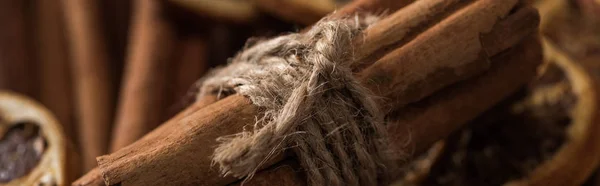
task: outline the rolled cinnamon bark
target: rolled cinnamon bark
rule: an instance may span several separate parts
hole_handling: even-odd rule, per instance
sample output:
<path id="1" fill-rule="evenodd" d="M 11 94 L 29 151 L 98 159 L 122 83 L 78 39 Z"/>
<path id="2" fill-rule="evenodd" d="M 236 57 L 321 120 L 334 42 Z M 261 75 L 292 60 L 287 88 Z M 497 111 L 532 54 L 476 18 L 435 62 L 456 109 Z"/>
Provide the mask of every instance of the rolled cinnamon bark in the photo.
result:
<path id="1" fill-rule="evenodd" d="M 196 95 L 199 88 L 195 83 L 209 70 L 209 60 L 208 56 L 209 48 L 205 37 L 200 34 L 191 34 L 180 37 L 177 46 L 177 54 L 174 55 L 174 61 L 173 67 L 170 72 L 170 76 L 173 78 L 173 82 L 168 89 L 170 91 L 167 114 L 163 116 L 165 120 L 170 118 L 195 102 L 200 100 L 196 100 Z"/>
<path id="2" fill-rule="evenodd" d="M 74 81 L 77 117 L 79 126 L 78 131 L 84 171 L 93 168 L 96 164 L 94 157 L 107 153 L 110 127 L 112 122 L 112 110 L 114 106 L 112 97 L 113 93 L 113 87 L 110 79 L 109 60 L 104 36 L 101 32 L 102 25 L 99 19 L 99 12 L 98 1 L 92 0 L 63 0 L 62 2 L 65 14 L 71 56 L 71 64 Z"/>
<path id="3" fill-rule="evenodd" d="M 180 98 L 184 97 L 189 96 L 190 90 L 195 82 L 202 77 L 202 75 L 207 72 L 209 68 L 208 59 L 208 47 L 205 39 L 201 36 L 197 35 L 192 35 L 194 36 L 189 36 L 183 39 L 180 43 L 181 58 L 179 59 L 177 68 L 176 73 L 176 85 L 175 89 L 174 98 Z"/>
<path id="4" fill-rule="evenodd" d="M 111 151 L 115 151 L 135 141 L 161 123 L 164 116 L 166 105 L 165 101 L 167 79 L 169 72 L 169 60 L 171 60 L 173 48 L 176 41 L 175 34 L 163 15 L 164 11 L 158 1 L 137 0 L 134 4 L 135 9 L 132 22 L 132 31 L 130 36 L 129 49 L 129 54 L 124 74 L 123 81 L 111 146 Z"/>
<path id="5" fill-rule="evenodd" d="M 238 95 L 233 95 L 205 108 L 195 112 L 174 122 L 169 122 L 137 142 L 113 154 L 97 158 L 107 184 L 198 184 L 217 185 L 229 183 L 235 179 L 229 178 L 219 178 L 216 168 L 210 166 L 209 157 L 213 150 L 207 150 L 206 147 L 214 148 L 216 137 L 240 132 L 247 123 L 252 123 L 259 109 L 252 106 L 248 100 Z M 531 50 L 526 59 L 514 58 L 521 55 L 499 56 L 504 60 L 513 62 L 491 68 L 493 76 L 476 81 L 471 86 L 477 88 L 457 88 L 446 95 L 454 95 L 462 99 L 444 99 L 437 104 L 431 103 L 431 108 L 423 111 L 422 115 L 417 115 L 415 120 L 426 119 L 436 119 L 429 113 L 448 114 L 452 107 L 465 107 L 462 109 L 472 109 L 471 114 L 451 121 L 453 127 L 457 127 L 484 110 L 488 108 L 517 87 L 523 84 L 523 77 L 530 77 L 539 61 L 539 50 Z M 486 95 L 488 90 L 493 90 L 496 96 L 474 106 L 466 105 L 474 102 L 464 102 L 464 98 L 471 101 L 471 97 L 480 99 Z M 477 1 L 503 10 L 495 13 L 506 14 L 515 6 L 492 6 L 495 2 L 504 5 L 509 2 L 489 1 Z M 489 14 L 488 16 L 493 17 L 492 23 L 486 27 L 475 23 L 469 25 L 482 26 L 473 33 L 478 36 L 483 32 L 490 31 L 499 15 Z M 530 30 L 524 34 L 533 32 L 537 22 L 537 15 L 534 10 L 525 8 L 527 17 L 532 16 L 534 23 L 524 30 Z M 168 168 L 158 170 L 151 167 L 170 167 L 170 165 L 177 165 L 178 174 L 169 174 Z M 506 74 L 511 74 L 516 71 L 523 76 L 506 79 Z M 405 63 L 394 63 L 393 68 L 403 69 L 402 65 L 410 65 Z M 496 83 L 491 83 L 497 88 L 491 88 L 486 85 L 490 82 L 503 81 Z M 477 97 L 470 94 L 474 89 L 478 92 Z M 436 136 L 443 136 L 452 131 L 448 129 L 447 133 L 436 134 Z M 520 41 L 516 40 L 499 40 L 503 42 Z M 478 63 L 477 58 L 472 58 L 472 63 Z M 498 46 L 510 46 L 515 44 L 503 44 Z M 386 83 L 394 84 L 393 80 L 381 83 Z M 482 48 L 476 54 L 487 50 Z M 444 125 L 445 123 L 432 122 L 436 124 Z M 478 13 L 477 11 L 459 11 L 468 12 Z M 420 63 L 425 63 L 430 60 L 424 60 Z M 452 45 L 439 46 L 445 48 Z M 476 3 L 472 6 L 482 6 Z M 480 20 L 487 20 L 485 16 Z M 477 71 L 485 69 L 471 69 Z M 394 73 L 387 76 L 393 77 Z M 391 60 L 385 63 L 393 63 Z M 431 65 L 443 65 L 432 63 Z M 420 83 L 418 80 L 412 83 Z M 440 85 L 439 89 L 446 85 Z M 509 31 L 511 29 L 498 31 Z M 491 56 L 496 54 L 487 54 Z"/>
<path id="6" fill-rule="evenodd" d="M 190 116 L 209 105 L 217 101 L 217 96 L 210 97 L 206 97 L 193 103 L 193 104 L 187 107 L 182 111 L 164 123 L 155 130 L 158 131 L 163 131 L 161 132 L 152 132 L 146 135 L 140 139 L 135 142 L 138 143 L 143 143 L 140 141 L 150 141 L 154 139 L 164 137 L 172 131 L 178 129 L 170 127 L 173 123 L 177 122 L 183 118 Z M 104 181 L 102 176 L 102 172 L 96 167 L 71 184 L 74 186 L 101 186 L 105 185 L 105 181 Z"/>
<path id="7" fill-rule="evenodd" d="M 537 12 L 530 8 L 515 8 L 517 1 L 494 2 L 490 1 L 475 1 L 465 6 L 460 3 L 465 1 L 434 1 L 416 2 L 398 12 L 404 14 L 393 14 L 390 18 L 382 20 L 384 27 L 394 31 L 395 26 L 389 26 L 391 22 L 401 15 L 409 15 L 416 12 L 402 10 L 414 10 L 412 5 L 429 7 L 423 2 L 432 2 L 431 11 L 433 19 L 437 19 L 435 13 L 449 16 L 412 39 L 398 49 L 390 52 L 373 64 L 358 73 L 364 85 L 376 94 L 387 98 L 379 105 L 385 110 L 402 107 L 406 104 L 419 100 L 441 88 L 481 73 L 490 66 L 489 58 L 515 44 L 537 26 L 538 19 Z M 382 36 L 366 35 L 365 39 L 374 38 L 397 38 L 397 34 L 380 31 L 377 23 L 364 33 L 371 33 L 379 30 Z M 445 11 L 440 11 L 435 8 L 444 5 L 448 7 Z M 367 40 L 368 44 L 377 43 L 382 39 Z M 382 50 L 375 50 L 370 54 L 375 54 L 386 50 L 385 44 Z M 461 9 L 446 5 L 453 3 Z M 404 33 L 406 28 L 400 27 L 399 31 Z M 515 12 L 511 14 L 508 13 L 514 8 Z M 365 46 L 364 51 L 372 48 Z M 426 25 L 429 21 L 421 21 Z M 501 37 L 502 41 L 493 37 Z M 358 56 L 370 56 L 368 54 Z M 397 65 L 402 65 L 401 69 Z"/>
<path id="8" fill-rule="evenodd" d="M 29 98 L 9 92 L 0 92 L 0 114 L 2 119 L 0 123 L 0 185 L 16 186 L 19 185 L 66 185 L 72 179 L 71 170 L 68 170 L 68 164 L 69 158 L 66 138 L 59 123 L 49 110 Z"/>
<path id="9" fill-rule="evenodd" d="M 384 55 L 391 51 L 404 45 L 413 40 L 426 30 L 431 28 L 441 21 L 445 19 L 458 10 L 474 2 L 470 0 L 465 1 L 451 0 L 448 1 L 434 0 L 432 1 L 418 1 L 414 2 L 388 16 L 390 18 L 375 23 L 378 25 L 376 29 L 370 29 L 363 37 L 364 40 L 372 40 L 368 44 L 384 46 L 379 52 L 371 50 L 356 51 L 359 57 L 359 63 L 353 64 L 355 69 L 361 69 L 372 64 Z M 364 47 L 367 49 L 379 49 L 372 47 Z M 389 30 L 399 30 L 396 32 L 389 32 Z M 399 22 L 404 24 L 393 24 Z"/>
<path id="10" fill-rule="evenodd" d="M 38 98 L 37 69 L 35 65 L 34 53 L 31 46 L 32 42 L 29 30 L 31 13 L 27 8 L 27 2 L 21 1 L 2 1 L 0 4 L 0 25 L 2 25 L 2 29 L 0 29 L 0 88 L 14 91 L 31 97 Z"/>
<path id="11" fill-rule="evenodd" d="M 74 100 L 69 58 L 67 50 L 68 49 L 65 31 L 64 19 L 62 19 L 62 7 L 57 3 L 51 0 L 41 0 L 35 2 L 36 18 L 35 16 L 36 33 L 37 59 L 39 64 L 38 68 L 40 72 L 40 102 L 55 114 L 65 133 L 70 142 L 74 143 L 78 143 L 74 119 Z"/>

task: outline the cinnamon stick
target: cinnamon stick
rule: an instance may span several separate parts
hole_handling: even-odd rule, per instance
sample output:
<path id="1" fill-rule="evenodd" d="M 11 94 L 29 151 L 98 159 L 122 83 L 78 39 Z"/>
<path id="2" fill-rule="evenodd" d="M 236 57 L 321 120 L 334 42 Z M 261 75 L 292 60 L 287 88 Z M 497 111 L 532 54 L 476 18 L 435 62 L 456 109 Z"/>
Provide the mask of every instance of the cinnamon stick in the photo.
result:
<path id="1" fill-rule="evenodd" d="M 173 82 L 168 90 L 172 90 L 170 97 L 171 97 L 166 119 L 170 118 L 174 115 L 193 103 L 195 101 L 197 90 L 199 87 L 195 84 L 209 68 L 208 59 L 208 48 L 206 38 L 199 34 L 191 34 L 179 39 L 177 48 L 178 54 L 176 54 L 174 67 L 171 72 L 173 77 Z"/>
<path id="2" fill-rule="evenodd" d="M 123 85 L 120 97 L 111 147 L 111 151 L 117 150 L 133 142 L 158 125 L 161 121 L 165 108 L 164 98 L 168 71 L 164 70 L 168 67 L 168 61 L 171 56 L 175 38 L 174 32 L 163 16 L 163 10 L 159 2 L 143 0 L 136 0 L 134 6 L 135 8 L 132 23 L 132 30 L 129 45 L 129 54 L 123 79 Z"/>
<path id="3" fill-rule="evenodd" d="M 50 0 L 41 0 L 34 3 L 35 16 L 34 23 L 36 30 L 34 37 L 36 41 L 36 59 L 38 64 L 40 88 L 40 102 L 44 105 L 55 115 L 65 134 L 65 141 L 68 150 L 67 157 L 69 159 L 67 167 L 69 170 L 69 176 L 64 183 L 68 183 L 82 174 L 81 169 L 81 161 L 78 149 L 77 130 L 74 119 L 75 114 L 73 114 L 75 105 L 74 100 L 72 81 L 70 70 L 70 63 L 67 50 L 68 50 L 67 42 L 65 32 L 65 24 L 62 18 L 62 7 L 58 4 Z"/>
<path id="4" fill-rule="evenodd" d="M 64 20 L 61 19 L 62 13 L 62 7 L 58 4 L 50 0 L 41 0 L 35 3 L 36 17 L 35 22 L 36 28 L 37 59 L 39 64 L 40 78 L 40 102 L 55 114 L 65 133 L 71 143 L 77 143 L 76 129 L 74 125 L 74 101 L 69 62 L 64 24 Z"/>
<path id="5" fill-rule="evenodd" d="M 26 8 L 28 3 L 24 1 L 2 1 L 0 4 L 0 25 L 2 25 L 0 32 L 0 88 L 14 91 L 37 99 L 37 92 L 36 77 L 37 73 L 34 64 L 34 60 L 30 57 L 32 56 L 29 37 L 29 13 Z"/>
<path id="6" fill-rule="evenodd" d="M 207 150 L 206 147 L 215 148 L 215 137 L 236 133 L 242 130 L 247 123 L 252 123 L 259 109 L 254 106 L 244 96 L 233 95 L 207 107 L 175 121 L 171 120 L 139 141 L 112 154 L 98 158 L 99 167 L 107 184 L 193 184 L 199 184 L 216 185 L 230 183 L 235 179 L 229 177 L 219 178 L 217 170 L 210 166 L 210 156 L 213 150 Z M 515 0 L 511 6 L 499 6 L 497 5 L 511 2 L 487 1 L 477 1 L 476 6 L 482 6 L 478 3 L 483 3 L 490 7 L 498 7 L 505 10 L 496 12 L 502 15 L 490 14 L 483 16 L 496 18 L 508 14 L 516 2 Z M 475 32 L 477 36 L 482 32 L 489 31 L 497 20 L 494 19 L 489 27 Z M 171 165 L 177 165 L 177 174 L 169 174 Z M 397 65 L 392 67 L 401 69 L 407 63 L 394 63 Z M 515 86 L 521 85 L 517 82 L 511 81 L 506 83 Z M 537 17 L 535 11 L 525 15 Z M 496 34 L 503 35 L 504 29 L 499 29 Z M 534 24 L 528 29 L 530 34 L 536 25 Z M 383 85 L 397 83 L 392 81 L 386 81 Z M 527 66 L 524 70 L 531 70 L 535 68 Z M 483 110 L 486 105 L 475 108 Z M 485 48 L 475 53 L 486 52 Z M 503 43 L 499 46 L 507 46 L 511 45 Z M 451 42 L 442 48 L 450 47 Z M 418 80 L 411 83 L 422 83 Z M 162 167 L 158 170 L 151 167 Z M 420 63 L 428 62 L 430 60 L 424 60 Z M 475 57 L 472 62 L 478 62 Z M 433 63 L 432 66 L 445 64 L 437 64 Z M 388 76 L 395 76 L 395 74 L 388 74 Z M 474 12 L 472 11 L 459 11 L 463 12 Z M 484 17 L 478 20 L 486 20 Z M 449 111 L 444 109 L 444 113 Z M 488 54 L 492 56 L 496 54 Z M 477 71 L 482 69 L 474 69 Z M 394 62 L 388 61 L 386 63 Z"/>
<path id="7" fill-rule="evenodd" d="M 373 51 L 374 47 L 364 47 L 370 50 L 356 51 L 359 57 L 359 63 L 354 64 L 354 68 L 359 70 L 370 65 L 390 51 L 404 45 L 408 42 L 414 39 L 424 31 L 430 28 L 446 18 L 458 10 L 474 2 L 470 0 L 465 1 L 453 0 L 443 1 L 436 0 L 432 1 L 416 1 L 388 16 L 395 19 L 387 19 L 377 22 L 377 29 L 370 29 L 363 37 L 364 40 L 371 40 L 370 44 L 384 46 L 380 52 Z M 401 22 L 405 24 L 393 24 L 397 22 Z M 398 30 L 392 33 L 388 30 Z"/>
<path id="8" fill-rule="evenodd" d="M 481 73 L 483 71 L 478 69 L 487 69 L 490 64 L 489 58 L 515 44 L 532 30 L 539 20 L 536 11 L 531 8 L 521 8 L 509 17 L 505 17 L 518 1 L 499 3 L 494 3 L 483 1 L 472 1 L 468 5 L 458 9 L 451 7 L 446 9 L 455 13 L 423 32 L 399 48 L 388 53 L 372 65 L 357 74 L 363 79 L 363 84 L 377 94 L 386 98 L 382 104 L 384 110 L 397 108 L 420 99 L 446 86 Z M 439 13 L 437 7 L 452 5 L 460 7 L 464 1 L 433 0 L 435 1 L 421 1 L 410 4 L 419 7 L 435 7 L 430 15 L 435 19 L 436 13 L 443 15 L 448 13 Z M 386 32 L 373 32 L 378 31 L 377 25 L 367 30 L 365 39 L 378 38 L 398 38 L 397 34 Z M 389 18 L 382 21 L 382 27 L 395 30 L 390 22 L 395 20 L 402 21 L 401 14 L 394 14 Z M 413 14 L 412 10 L 410 5 L 398 12 L 406 15 Z M 495 21 L 499 17 L 506 18 L 499 23 Z M 397 68 L 397 63 L 402 63 L 404 68 Z M 378 42 L 382 39 L 374 39 L 369 41 Z M 398 27 L 402 33 L 406 28 Z M 364 51 L 374 47 L 365 47 Z M 420 12 L 425 10 L 413 9 Z M 360 57 L 368 55 L 357 55 Z M 420 81 L 418 84 L 413 81 Z M 497 32 L 489 33 L 493 30 Z M 382 33 L 377 35 L 372 33 Z M 371 53 L 376 54 L 380 51 Z"/>
<path id="9" fill-rule="evenodd" d="M 92 0 L 62 0 L 65 13 L 66 23 L 70 44 L 71 63 L 73 71 L 77 114 L 79 121 L 79 140 L 81 143 L 82 157 L 84 170 L 88 170 L 96 166 L 95 157 L 107 153 L 110 126 L 112 119 L 113 100 L 112 97 L 113 87 L 110 80 L 110 72 L 108 68 L 109 60 L 106 48 L 105 39 L 101 32 L 102 25 L 99 19 L 99 14 L 98 1 Z"/>
<path id="10" fill-rule="evenodd" d="M 146 135 L 140 139 L 135 142 L 138 143 L 143 143 L 140 141 L 150 141 L 159 138 L 164 137 L 168 134 L 173 130 L 177 130 L 179 129 L 172 128 L 170 123 L 176 122 L 185 117 L 187 117 L 197 112 L 201 109 L 217 101 L 216 95 L 215 97 L 205 98 L 204 101 L 197 101 L 192 104 L 176 115 L 155 129 L 157 131 L 164 131 L 160 133 L 156 132 L 152 132 Z M 71 184 L 74 186 L 105 186 L 105 181 L 103 180 L 102 173 L 97 167 L 88 172 L 83 176 L 78 179 Z"/>

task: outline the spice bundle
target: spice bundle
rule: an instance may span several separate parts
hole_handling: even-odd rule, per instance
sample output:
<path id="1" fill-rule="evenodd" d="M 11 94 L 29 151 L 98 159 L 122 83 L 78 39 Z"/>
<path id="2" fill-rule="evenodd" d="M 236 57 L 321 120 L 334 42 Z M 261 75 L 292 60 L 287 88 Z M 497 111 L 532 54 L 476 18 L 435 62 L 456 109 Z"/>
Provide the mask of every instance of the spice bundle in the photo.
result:
<path id="1" fill-rule="evenodd" d="M 291 1 L 243 0 L 206 1 L 164 0 L 150 1 L 43 0 L 0 3 L 0 20 L 6 27 L 0 34 L 0 87 L 17 93 L 0 93 L 0 185 L 273 185 L 564 185 L 599 184 L 595 175 L 600 158 L 598 91 L 600 2 L 592 0 L 565 1 L 559 0 L 418 0 Z"/>

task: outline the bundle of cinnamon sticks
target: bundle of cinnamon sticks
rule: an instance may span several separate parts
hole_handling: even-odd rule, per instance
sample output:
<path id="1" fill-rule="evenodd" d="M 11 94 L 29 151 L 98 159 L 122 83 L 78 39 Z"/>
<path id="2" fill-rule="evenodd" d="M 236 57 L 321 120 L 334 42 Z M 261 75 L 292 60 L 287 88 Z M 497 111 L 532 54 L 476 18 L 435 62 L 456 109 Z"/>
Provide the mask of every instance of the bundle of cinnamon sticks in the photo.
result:
<path id="1" fill-rule="evenodd" d="M 224 65 L 247 45 L 291 32 L 307 32 L 319 19 L 347 19 L 359 15 L 374 14 L 380 19 L 362 31 L 352 42 L 354 64 L 350 65 L 355 78 L 372 93 L 385 118 L 390 151 L 397 152 L 387 171 L 391 180 L 379 180 L 382 185 L 559 185 L 600 184 L 592 179 L 600 161 L 600 137 L 596 137 L 600 126 L 598 78 L 600 39 L 600 2 L 592 0 L 565 1 L 561 0 L 389 0 L 319 1 L 225 0 L 221 1 L 149 0 L 63 0 L 59 1 L 42 0 L 31 2 L 0 2 L 0 22 L 7 27 L 0 32 L 0 87 L 31 97 L 45 106 L 56 116 L 61 132 L 41 129 L 43 135 L 64 137 L 66 159 L 53 158 L 68 167 L 68 176 L 58 176 L 62 184 L 83 185 L 261 185 L 307 185 L 306 171 L 291 149 L 278 153 L 265 161 L 253 176 L 240 178 L 221 174 L 211 157 L 218 144 L 217 138 L 239 133 L 255 125 L 264 110 L 236 92 L 214 92 L 199 94 L 203 77 L 215 67 Z M 18 184 L 20 180 L 38 180 L 42 177 L 25 175 L 0 184 Z M 0 145 L 4 139 L 6 131 L 0 130 Z M 56 169 L 34 168 L 34 172 Z M 46 162 L 37 166 L 50 166 Z"/>

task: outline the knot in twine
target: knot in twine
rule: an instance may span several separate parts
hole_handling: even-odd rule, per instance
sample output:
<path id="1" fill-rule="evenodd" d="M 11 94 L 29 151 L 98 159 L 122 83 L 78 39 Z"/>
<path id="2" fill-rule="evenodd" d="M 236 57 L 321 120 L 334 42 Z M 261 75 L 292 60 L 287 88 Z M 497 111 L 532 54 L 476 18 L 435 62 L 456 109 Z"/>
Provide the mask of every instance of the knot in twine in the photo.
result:
<path id="1" fill-rule="evenodd" d="M 250 129 L 234 135 L 219 138 L 220 145 L 216 149 L 213 156 L 214 163 L 218 164 L 223 174 L 251 178 L 258 168 L 270 158 L 286 149 L 293 150 L 307 174 L 309 185 L 376 185 L 384 174 L 386 157 L 384 150 L 386 146 L 386 133 L 382 113 L 367 90 L 361 86 L 353 76 L 350 66 L 354 61 L 352 42 L 364 28 L 377 20 L 375 16 L 357 16 L 340 19 L 323 19 L 305 33 L 294 33 L 267 40 L 256 42 L 252 46 L 248 46 L 233 59 L 228 66 L 217 70 L 202 83 L 200 95 L 218 92 L 238 93 L 248 97 L 256 105 L 263 109 L 264 113 Z"/>

